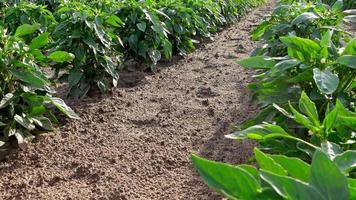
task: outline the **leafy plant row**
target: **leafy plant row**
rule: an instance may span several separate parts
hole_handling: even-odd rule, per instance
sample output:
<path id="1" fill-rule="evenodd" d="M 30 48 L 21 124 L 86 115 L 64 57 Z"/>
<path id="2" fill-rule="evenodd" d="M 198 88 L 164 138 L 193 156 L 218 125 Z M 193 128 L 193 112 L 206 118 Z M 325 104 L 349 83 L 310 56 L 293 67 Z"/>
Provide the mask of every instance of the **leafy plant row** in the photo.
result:
<path id="1" fill-rule="evenodd" d="M 65 63 L 52 66 L 56 72 L 54 78 L 69 83 L 69 93 L 72 97 L 80 98 L 86 95 L 89 90 L 96 87 L 104 92 L 117 85 L 119 77 L 119 70 L 125 67 L 124 63 L 131 59 L 144 62 L 153 68 L 162 59 L 170 59 L 173 54 L 185 55 L 195 48 L 196 43 L 205 38 L 209 38 L 221 27 L 229 24 L 238 19 L 252 7 L 260 4 L 264 0 L 186 0 L 171 1 L 173 0 L 148 1 L 126 0 L 121 1 L 117 0 L 77 0 L 73 1 L 55 0 L 23 0 L 18 2 L 8 1 L 3 8 L 4 25 L 12 34 L 21 24 L 40 25 L 41 31 L 50 33 L 51 38 L 49 46 L 52 50 L 61 50 L 71 52 L 75 57 L 71 65 Z"/>
<path id="2" fill-rule="evenodd" d="M 260 47 L 254 50 L 251 57 L 239 61 L 240 66 L 256 70 L 256 82 L 249 85 L 254 95 L 254 99 L 259 103 L 261 110 L 260 114 L 242 125 L 233 133 L 225 137 L 240 140 L 251 139 L 259 142 L 259 149 L 272 155 L 266 155 L 256 148 L 255 155 L 259 170 L 253 166 L 245 165 L 234 166 L 222 163 L 212 162 L 193 155 L 194 164 L 207 184 L 231 199 L 355 199 L 355 181 L 356 153 L 355 149 L 356 139 L 356 114 L 355 109 L 356 89 L 356 38 L 343 29 L 345 23 L 355 22 L 356 10 L 344 10 L 343 0 L 339 0 L 330 5 L 319 2 L 300 1 L 282 1 L 268 17 L 252 32 L 252 39 L 262 42 Z"/>
<path id="3" fill-rule="evenodd" d="M 116 0 L 6 0 L 0 2 L 0 129 L 0 146 L 15 137 L 20 144 L 31 140 L 38 131 L 49 131 L 53 129 L 53 124 L 57 123 L 58 111 L 53 112 L 55 108 L 69 117 L 75 119 L 79 118 L 61 99 L 55 96 L 55 83 L 66 83 L 68 87 L 68 95 L 76 99 L 84 97 L 90 90 L 99 89 L 104 92 L 118 84 L 120 70 L 125 68 L 125 63 L 133 59 L 146 64 L 152 68 L 162 59 L 169 59 L 175 54 L 185 55 L 194 49 L 198 42 L 210 37 L 220 28 L 237 20 L 252 7 L 261 4 L 264 0 L 162 0 L 158 1 Z"/>

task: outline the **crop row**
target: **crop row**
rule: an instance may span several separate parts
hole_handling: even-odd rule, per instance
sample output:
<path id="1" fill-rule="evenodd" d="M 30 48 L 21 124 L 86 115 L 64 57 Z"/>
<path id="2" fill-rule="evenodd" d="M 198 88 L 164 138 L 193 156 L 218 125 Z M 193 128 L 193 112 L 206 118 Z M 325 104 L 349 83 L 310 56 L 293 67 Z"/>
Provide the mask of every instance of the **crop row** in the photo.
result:
<path id="1" fill-rule="evenodd" d="M 12 138 L 16 138 L 20 145 L 31 140 L 38 131 L 50 131 L 57 122 L 58 111 L 53 112 L 55 108 L 69 117 L 75 119 L 80 118 L 59 98 L 55 97 L 55 90 L 53 85 L 57 83 L 65 83 L 68 87 L 68 96 L 77 99 L 84 97 L 90 90 L 100 90 L 104 92 L 117 85 L 120 71 L 126 67 L 125 62 L 134 60 L 153 69 L 158 62 L 163 59 L 169 59 L 175 54 L 185 55 L 194 49 L 198 42 L 210 37 L 222 27 L 236 21 L 252 7 L 260 4 L 264 0 L 161 0 L 157 1 L 115 0 L 9 0 L 0 2 L 0 76 L 0 147 Z"/>
<path id="2" fill-rule="evenodd" d="M 192 158 L 195 166 L 208 185 L 229 198 L 236 199 L 356 199 L 356 193 L 356 114 L 355 110 L 356 94 L 356 38 L 344 29 L 345 23 L 356 23 L 356 10 L 346 10 L 342 0 L 333 1 L 330 5 L 319 2 L 301 1 L 281 1 L 270 16 L 263 21 L 252 33 L 252 39 L 257 40 L 261 43 L 260 47 L 254 50 L 251 56 L 238 62 L 242 66 L 256 71 L 255 82 L 249 85 L 255 100 L 260 105 L 261 111 L 257 116 L 238 127 L 234 133 L 227 135 L 228 138 L 240 140 L 250 139 L 258 141 L 259 145 L 255 150 L 255 157 L 258 167 L 243 164 L 238 166 L 210 161 L 195 155 Z"/>

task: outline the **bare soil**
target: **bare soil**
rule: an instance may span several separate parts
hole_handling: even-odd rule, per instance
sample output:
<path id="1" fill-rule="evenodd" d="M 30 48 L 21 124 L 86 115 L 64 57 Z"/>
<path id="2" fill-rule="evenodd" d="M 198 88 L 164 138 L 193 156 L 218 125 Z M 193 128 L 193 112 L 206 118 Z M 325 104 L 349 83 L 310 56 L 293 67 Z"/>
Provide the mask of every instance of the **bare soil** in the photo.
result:
<path id="1" fill-rule="evenodd" d="M 122 75 L 120 87 L 114 90 L 111 94 L 89 98 L 73 105 L 83 119 L 69 122 L 52 134 L 41 135 L 25 149 L 11 154 L 0 164 L 0 199 L 148 199 L 221 199 L 220 196 L 210 191 L 201 180 L 192 166 L 190 155 L 195 153 L 214 160 L 235 163 L 244 163 L 250 158 L 253 143 L 232 141 L 224 138 L 225 134 L 229 133 L 231 124 L 241 122 L 252 116 L 255 110 L 250 100 L 250 94 L 246 89 L 246 84 L 250 82 L 252 73 L 238 66 L 235 61 L 246 56 L 257 45 L 249 39 L 249 33 L 274 6 L 273 0 L 266 5 L 252 11 L 238 23 L 218 33 L 215 37 L 215 41 L 204 45 L 186 58 L 160 65 L 158 73 L 151 75 L 140 72 L 127 72 Z"/>

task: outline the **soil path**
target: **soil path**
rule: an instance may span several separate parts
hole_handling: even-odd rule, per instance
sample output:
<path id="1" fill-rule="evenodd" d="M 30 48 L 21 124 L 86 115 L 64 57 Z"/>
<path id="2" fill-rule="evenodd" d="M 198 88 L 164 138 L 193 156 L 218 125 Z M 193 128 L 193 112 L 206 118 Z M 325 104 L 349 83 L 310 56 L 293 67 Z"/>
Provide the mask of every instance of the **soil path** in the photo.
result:
<path id="1" fill-rule="evenodd" d="M 150 76 L 139 72 L 123 74 L 120 88 L 115 89 L 112 94 L 98 98 L 87 99 L 75 106 L 82 119 L 77 121 L 71 121 L 54 134 L 41 136 L 24 151 L 20 151 L 8 156 L 4 162 L 0 163 L 0 199 L 114 199 L 221 199 L 218 195 L 211 192 L 201 181 L 192 167 L 190 156 L 193 151 L 213 160 L 241 163 L 249 158 L 253 145 L 248 142 L 238 142 L 224 139 L 223 135 L 229 132 L 229 126 L 235 122 L 240 122 L 251 116 L 253 108 L 250 104 L 250 95 L 244 86 L 250 81 L 251 73 L 238 66 L 235 60 L 246 56 L 256 45 L 249 40 L 249 32 L 273 7 L 275 3 L 270 3 L 252 11 L 240 22 L 216 35 L 215 41 L 204 45 L 186 58 L 169 64 L 169 67 L 160 67 L 160 72 Z"/>

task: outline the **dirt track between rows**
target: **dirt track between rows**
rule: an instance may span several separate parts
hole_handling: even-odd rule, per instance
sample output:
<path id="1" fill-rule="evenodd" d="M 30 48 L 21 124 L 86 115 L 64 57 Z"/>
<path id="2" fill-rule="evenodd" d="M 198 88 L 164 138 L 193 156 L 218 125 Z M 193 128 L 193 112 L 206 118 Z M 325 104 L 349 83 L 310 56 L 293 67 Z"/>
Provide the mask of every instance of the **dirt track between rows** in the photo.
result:
<path id="1" fill-rule="evenodd" d="M 251 73 L 238 66 L 236 60 L 247 56 L 256 44 L 249 39 L 249 33 L 273 7 L 273 2 L 254 10 L 239 22 L 216 35 L 214 42 L 207 43 L 186 58 L 160 65 L 159 72 L 151 75 L 140 72 L 123 73 L 119 88 L 113 90 L 112 94 L 89 98 L 72 105 L 83 119 L 75 121 L 70 121 L 54 133 L 41 136 L 24 151 L 19 151 L 11 154 L 0 165 L 0 199 L 112 199 L 222 199 L 217 195 L 210 191 L 197 175 L 189 158 L 192 152 L 214 160 L 235 163 L 245 162 L 251 156 L 252 144 L 248 142 L 239 142 L 225 139 L 224 135 L 229 133 L 231 124 L 241 122 L 251 116 L 254 109 L 250 100 L 250 94 L 245 88 L 246 84 L 251 81 Z"/>

